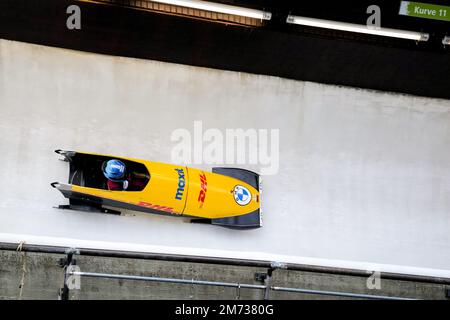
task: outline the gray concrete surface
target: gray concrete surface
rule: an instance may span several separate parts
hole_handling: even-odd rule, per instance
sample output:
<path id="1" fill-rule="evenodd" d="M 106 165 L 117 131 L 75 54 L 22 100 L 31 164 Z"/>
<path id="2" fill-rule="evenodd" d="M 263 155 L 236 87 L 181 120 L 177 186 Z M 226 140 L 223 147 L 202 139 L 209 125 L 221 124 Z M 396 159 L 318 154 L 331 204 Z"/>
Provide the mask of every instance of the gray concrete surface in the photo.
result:
<path id="1" fill-rule="evenodd" d="M 31 253 L 0 250 L 0 299 L 57 299 L 58 295 L 58 291 L 64 281 L 64 277 L 58 264 L 60 258 L 64 258 L 64 255 L 48 254 L 37 254 Z M 21 284 L 23 280 L 23 285 L 21 290 Z"/>
<path id="2" fill-rule="evenodd" d="M 0 241 L 157 252 L 258 259 L 423 275 L 450 277 L 450 101 L 424 98 L 287 80 L 278 78 L 192 67 L 145 60 L 106 56 L 0 40 L 0 150 L 1 154 L 0 189 Z M 113 216 L 56 210 L 52 207 L 67 201 L 48 183 L 67 180 L 67 163 L 59 162 L 53 150 L 57 148 L 82 150 L 170 162 L 172 148 L 171 133 L 178 128 L 192 129 L 195 120 L 202 120 L 205 128 L 280 129 L 280 169 L 278 174 L 264 177 L 264 225 L 261 229 L 243 232 L 202 225 L 192 225 L 173 218 L 129 213 L 123 216 Z M 262 168 L 257 165 L 245 164 L 239 166 L 258 171 Z M 210 165 L 194 165 L 208 170 Z"/>
<path id="3" fill-rule="evenodd" d="M 70 290 L 70 299 L 195 299 L 244 299 L 261 300 L 264 296 L 262 290 L 242 289 L 238 292 L 235 288 L 174 284 L 151 282 L 89 278 L 81 278 L 81 290 Z M 75 256 L 80 271 L 148 276 L 154 276 L 187 279 L 262 284 L 254 280 L 255 272 L 267 272 L 267 270 L 259 268 L 176 262 L 100 257 Z M 26 269 L 21 299 L 57 299 L 59 289 L 63 283 L 63 271 L 58 265 L 61 255 L 37 253 L 29 253 L 10 251 L 0 251 L 0 299 L 19 299 L 23 264 Z M 384 295 L 425 299 L 445 299 L 444 285 L 389 280 L 381 279 L 381 289 L 368 290 L 366 283 L 368 278 L 282 270 L 277 270 L 273 272 L 272 284 L 276 286 L 359 293 L 375 295 Z M 270 291 L 269 299 L 345 299 L 336 297 Z"/>

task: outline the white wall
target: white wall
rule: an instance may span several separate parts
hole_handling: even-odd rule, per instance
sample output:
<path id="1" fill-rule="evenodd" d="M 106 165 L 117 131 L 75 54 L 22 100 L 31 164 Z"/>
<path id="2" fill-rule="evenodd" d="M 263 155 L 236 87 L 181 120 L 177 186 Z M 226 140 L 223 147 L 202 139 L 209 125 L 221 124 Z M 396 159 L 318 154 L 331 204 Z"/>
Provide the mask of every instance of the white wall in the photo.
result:
<path id="1" fill-rule="evenodd" d="M 30 243 L 55 244 L 263 259 L 367 269 L 379 268 L 387 271 L 450 277 L 450 101 L 347 88 L 254 75 L 185 66 L 152 61 L 100 55 L 0 40 L 0 241 L 26 241 Z M 115 154 L 168 162 L 174 143 L 170 141 L 170 133 L 177 128 L 192 129 L 194 120 L 202 120 L 205 128 L 249 128 L 280 129 L 280 169 L 278 175 L 264 177 L 264 228 L 250 231 L 235 231 L 204 225 L 191 225 L 180 219 L 150 215 L 111 216 L 58 210 L 52 207 L 67 201 L 48 183 L 67 180 L 67 164 L 59 161 L 52 150 L 59 148 Z M 244 166 L 258 171 L 258 166 Z"/>

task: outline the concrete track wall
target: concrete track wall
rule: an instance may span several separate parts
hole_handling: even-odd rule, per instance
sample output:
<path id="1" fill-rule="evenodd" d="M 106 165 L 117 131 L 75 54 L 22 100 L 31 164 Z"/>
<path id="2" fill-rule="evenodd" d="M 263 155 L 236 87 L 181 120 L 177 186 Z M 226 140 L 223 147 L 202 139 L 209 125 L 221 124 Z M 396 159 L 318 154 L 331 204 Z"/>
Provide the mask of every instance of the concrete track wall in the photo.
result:
<path id="1" fill-rule="evenodd" d="M 91 247 L 259 259 L 436 276 L 450 277 L 450 101 L 347 88 L 135 59 L 99 55 L 9 41 L 0 40 L 0 150 L 1 154 L 0 189 L 0 241 Z M 233 128 L 280 129 L 280 168 L 278 174 L 264 177 L 264 225 L 261 229 L 241 232 L 203 225 L 191 225 L 180 219 L 130 213 L 120 216 L 61 211 L 52 207 L 67 201 L 48 183 L 67 180 L 67 164 L 57 161 L 53 150 L 59 148 L 106 153 L 169 162 L 172 148 L 171 133 L 178 128 L 192 129 L 195 120 L 202 120 L 205 128 Z M 259 172 L 258 165 L 240 165 Z M 196 165 L 206 169 L 211 166 Z"/>
<path id="2" fill-rule="evenodd" d="M 223 287 L 174 284 L 152 282 L 90 278 L 82 277 L 79 290 L 71 290 L 69 296 L 70 300 L 85 299 L 207 299 L 243 299 L 262 300 L 265 293 L 261 290 L 227 288 Z M 194 263 L 95 257 L 75 256 L 80 271 L 176 278 L 251 284 L 261 285 L 263 283 L 255 280 L 255 272 L 266 273 L 266 269 L 261 268 L 215 265 L 200 263 Z M 64 255 L 8 251 L 0 251 L 0 299 L 57 299 L 59 290 L 63 284 L 63 270 L 57 264 Z M 271 281 L 274 286 L 321 290 L 422 299 L 445 299 L 445 285 L 424 283 L 381 279 L 379 289 L 367 289 L 367 277 L 356 277 L 284 270 L 275 270 Z M 298 293 L 269 291 L 269 299 L 348 299 L 346 298 Z M 19 288 L 23 280 L 22 290 Z"/>

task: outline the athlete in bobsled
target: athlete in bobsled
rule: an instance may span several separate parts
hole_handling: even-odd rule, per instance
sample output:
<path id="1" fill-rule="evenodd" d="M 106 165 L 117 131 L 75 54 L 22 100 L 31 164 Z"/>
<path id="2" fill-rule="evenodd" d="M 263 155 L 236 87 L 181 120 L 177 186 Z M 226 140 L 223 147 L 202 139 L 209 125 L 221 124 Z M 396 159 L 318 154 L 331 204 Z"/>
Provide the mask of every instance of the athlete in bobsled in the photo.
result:
<path id="1" fill-rule="evenodd" d="M 111 159 L 103 162 L 102 166 L 102 170 L 104 175 L 107 179 L 107 185 L 109 190 L 121 191 L 122 190 L 142 190 L 149 178 L 146 174 L 135 172 L 127 172 L 125 163 L 120 160 L 116 159 Z"/>

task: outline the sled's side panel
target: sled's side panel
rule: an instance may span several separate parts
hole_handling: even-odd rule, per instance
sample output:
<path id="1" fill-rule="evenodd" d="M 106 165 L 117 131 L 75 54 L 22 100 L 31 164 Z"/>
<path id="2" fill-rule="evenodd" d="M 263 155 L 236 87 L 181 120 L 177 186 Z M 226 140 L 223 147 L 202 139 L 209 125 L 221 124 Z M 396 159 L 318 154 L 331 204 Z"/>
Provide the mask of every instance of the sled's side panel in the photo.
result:
<path id="1" fill-rule="evenodd" d="M 227 176 L 232 177 L 239 180 L 244 182 L 250 185 L 254 188 L 259 191 L 259 174 L 249 170 L 237 168 L 221 167 L 213 167 L 212 172 Z"/>
<path id="2" fill-rule="evenodd" d="M 88 206 L 99 209 L 96 211 L 98 211 L 104 206 L 108 206 L 130 210 L 138 211 L 155 214 L 173 215 L 176 214 L 171 207 L 143 202 L 136 204 L 131 203 L 122 201 L 115 200 L 110 198 L 104 198 L 97 196 L 84 193 L 79 191 L 75 186 L 64 184 L 56 183 L 52 183 L 52 186 L 58 189 L 66 198 L 70 199 L 72 205 L 72 201 L 74 201 L 78 204 L 83 203 Z"/>
<path id="3" fill-rule="evenodd" d="M 262 227 L 262 219 L 260 209 L 248 214 L 239 216 L 225 218 L 213 219 L 211 220 L 211 224 L 213 225 L 225 227 L 235 229 L 250 229 Z"/>

